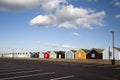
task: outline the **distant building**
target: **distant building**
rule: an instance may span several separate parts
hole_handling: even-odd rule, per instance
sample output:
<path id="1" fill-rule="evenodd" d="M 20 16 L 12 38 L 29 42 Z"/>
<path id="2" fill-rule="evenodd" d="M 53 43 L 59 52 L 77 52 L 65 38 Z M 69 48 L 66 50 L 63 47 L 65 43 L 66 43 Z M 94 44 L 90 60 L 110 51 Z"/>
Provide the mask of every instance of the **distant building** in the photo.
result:
<path id="1" fill-rule="evenodd" d="M 105 60 L 112 60 L 113 58 L 113 47 L 110 47 L 106 48 L 103 52 L 102 59 Z M 115 60 L 120 60 L 120 48 L 114 47 L 114 54 Z"/>

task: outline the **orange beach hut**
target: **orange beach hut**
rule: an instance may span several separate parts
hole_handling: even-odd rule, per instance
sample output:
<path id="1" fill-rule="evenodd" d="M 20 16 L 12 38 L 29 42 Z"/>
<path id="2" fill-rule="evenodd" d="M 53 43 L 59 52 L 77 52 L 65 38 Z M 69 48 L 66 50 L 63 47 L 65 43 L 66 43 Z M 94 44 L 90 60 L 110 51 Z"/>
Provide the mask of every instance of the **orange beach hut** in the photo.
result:
<path id="1" fill-rule="evenodd" d="M 80 49 L 76 51 L 75 54 L 75 59 L 86 59 L 86 55 L 88 50 L 86 49 Z"/>

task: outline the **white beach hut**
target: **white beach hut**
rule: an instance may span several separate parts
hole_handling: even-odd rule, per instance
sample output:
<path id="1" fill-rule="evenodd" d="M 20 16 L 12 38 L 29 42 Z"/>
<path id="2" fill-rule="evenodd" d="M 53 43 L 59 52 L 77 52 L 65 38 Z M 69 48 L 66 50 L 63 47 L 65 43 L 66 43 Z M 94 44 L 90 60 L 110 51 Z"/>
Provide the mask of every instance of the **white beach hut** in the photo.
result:
<path id="1" fill-rule="evenodd" d="M 39 54 L 39 58 L 44 58 L 44 52 L 40 52 Z"/>
<path id="2" fill-rule="evenodd" d="M 50 58 L 51 58 L 55 59 L 57 55 L 55 52 L 56 51 L 51 51 L 50 54 Z"/>
<path id="3" fill-rule="evenodd" d="M 102 59 L 105 60 L 112 60 L 114 55 L 114 58 L 115 56 L 115 60 L 120 60 L 120 48 L 114 47 L 114 54 L 113 53 L 113 47 L 110 47 L 106 48 L 103 52 Z"/>
<path id="4" fill-rule="evenodd" d="M 65 54 L 65 59 L 74 59 L 74 52 L 76 51 L 68 50 L 70 51 L 66 51 Z"/>

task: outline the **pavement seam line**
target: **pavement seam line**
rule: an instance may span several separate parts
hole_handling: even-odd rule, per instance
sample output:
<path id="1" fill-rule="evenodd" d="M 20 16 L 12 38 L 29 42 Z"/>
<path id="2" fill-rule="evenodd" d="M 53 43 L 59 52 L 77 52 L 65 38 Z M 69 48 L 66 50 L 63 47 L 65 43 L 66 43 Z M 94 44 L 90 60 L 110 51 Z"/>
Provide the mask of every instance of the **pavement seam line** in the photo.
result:
<path id="1" fill-rule="evenodd" d="M 25 70 L 29 70 L 34 68 L 26 68 L 28 69 L 22 68 L 24 69 L 18 69 L 10 70 L 6 70 L 0 71 L 1 72 L 13 71 Z"/>
<path id="2" fill-rule="evenodd" d="M 7 80 L 20 78 L 30 77 L 35 76 L 45 75 L 50 74 L 54 74 L 56 72 L 46 72 L 48 73 L 43 73 L 37 74 L 27 75 L 14 77 L 3 78 L 1 79 L 0 80 Z"/>
<path id="3" fill-rule="evenodd" d="M 52 80 L 59 80 L 63 79 L 70 78 L 74 77 L 74 75 L 69 75 L 71 76 L 66 76 L 57 78 L 49 79 Z"/>
<path id="4" fill-rule="evenodd" d="M 0 75 L 4 75 L 11 74 L 23 73 L 35 72 L 41 71 L 43 70 L 35 70 L 31 71 L 26 71 L 14 72 L 6 73 L 0 74 Z"/>

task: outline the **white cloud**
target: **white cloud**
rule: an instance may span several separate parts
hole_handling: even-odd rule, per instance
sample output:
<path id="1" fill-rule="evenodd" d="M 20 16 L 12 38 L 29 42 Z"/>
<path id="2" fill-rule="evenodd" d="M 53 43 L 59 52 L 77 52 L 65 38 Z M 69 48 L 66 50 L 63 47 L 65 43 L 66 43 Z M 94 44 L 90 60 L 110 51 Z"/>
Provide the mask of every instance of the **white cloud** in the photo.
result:
<path id="1" fill-rule="evenodd" d="M 114 17 L 116 18 L 120 18 L 120 14 L 119 14 Z"/>
<path id="2" fill-rule="evenodd" d="M 50 13 L 51 17 L 47 14 L 44 16 L 39 17 L 39 16 L 36 17 L 32 19 L 30 23 L 34 25 L 43 26 L 48 26 L 57 25 L 61 28 L 72 28 L 77 29 L 75 28 L 81 27 L 91 29 L 93 25 L 101 26 L 105 25 L 103 24 L 103 20 L 105 16 L 106 15 L 104 11 L 99 12 L 95 12 L 97 11 L 91 9 L 79 8 L 72 6 L 74 5 L 69 5 L 67 6 L 63 6 L 62 8 L 58 8 L 55 13 L 56 14 L 51 14 Z M 45 19 L 45 20 L 43 19 L 44 17 Z"/>
<path id="3" fill-rule="evenodd" d="M 65 3 L 67 1 L 65 0 L 41 0 L 41 4 L 42 8 L 46 11 L 52 11 L 50 10 L 55 9 L 59 7 L 60 5 L 60 3 Z"/>
<path id="4" fill-rule="evenodd" d="M 58 44 L 50 43 L 48 44 L 47 45 L 47 46 L 52 47 L 60 47 L 60 45 Z"/>
<path id="5" fill-rule="evenodd" d="M 15 11 L 25 9 L 31 9 L 32 7 L 32 9 L 39 5 L 39 1 L 41 0 L 0 0 L 0 10 L 10 10 L 14 11 L 15 9 Z"/>
<path id="6" fill-rule="evenodd" d="M 88 14 L 83 17 L 76 19 L 75 22 L 77 24 L 81 27 L 82 27 L 90 29 L 92 28 L 92 25 L 103 26 L 104 24 L 103 23 L 103 19 L 105 16 L 105 12 L 104 11 L 100 11 L 102 12 L 92 13 Z"/>
<path id="7" fill-rule="evenodd" d="M 60 3 L 64 3 L 67 1 L 65 0 L 0 0 L 0 10 L 13 11 L 15 11 L 27 9 L 32 9 L 38 6 L 39 5 L 41 5 L 44 10 L 47 11 L 54 9 L 58 7 L 59 7 Z"/>
<path id="8" fill-rule="evenodd" d="M 64 3 L 67 3 L 67 0 L 0 0 L 0 10 L 13 10 L 11 11 L 17 10 L 32 9 L 38 6 L 41 6 L 43 10 L 44 12 L 45 10 L 45 14 L 43 15 L 41 15 L 41 14 L 37 16 L 30 21 L 30 25 L 45 26 L 51 26 L 56 25 L 60 27 L 61 28 L 66 28 L 77 29 L 78 27 L 89 28 L 87 29 L 92 29 L 92 26 L 95 25 L 99 26 L 103 26 L 103 18 L 105 17 L 105 13 L 104 11 L 96 12 L 95 10 L 82 8 L 78 7 L 74 7 L 74 6 L 70 4 L 65 6 Z M 52 10 L 54 10 L 54 13 L 52 13 Z M 59 4 L 62 3 L 63 3 L 63 5 Z M 120 3 L 116 3 L 117 5 Z M 49 12 L 51 13 L 48 13 Z"/>
<path id="9" fill-rule="evenodd" d="M 54 47 L 62 49 L 64 48 L 65 49 L 74 49 L 79 48 L 74 46 L 68 45 L 63 45 L 52 43 L 47 43 L 49 44 L 45 44 L 49 47 Z"/>
<path id="10" fill-rule="evenodd" d="M 88 12 L 86 9 L 78 8 L 74 8 L 74 6 L 73 5 L 69 5 L 67 6 L 63 6 L 60 10 L 59 8 L 56 12 L 56 16 L 58 19 L 58 21 L 62 22 L 67 21 L 71 21 L 79 17 L 85 16 Z"/>
<path id="11" fill-rule="evenodd" d="M 115 6 L 120 6 L 120 2 L 119 1 L 115 1 Z"/>
<path id="12" fill-rule="evenodd" d="M 52 15 L 48 15 L 42 16 L 44 15 L 40 15 L 34 18 L 30 21 L 30 25 L 34 25 L 43 26 L 47 26 L 51 25 L 55 23 L 55 17 Z"/>
<path id="13" fill-rule="evenodd" d="M 75 36 L 79 36 L 79 33 L 75 32 L 72 34 Z"/>
<path id="14" fill-rule="evenodd" d="M 65 48 L 73 49 L 77 48 L 77 47 L 69 45 L 63 45 L 60 47 Z"/>
<path id="15" fill-rule="evenodd" d="M 59 27 L 62 28 L 68 28 L 69 30 L 69 28 L 73 29 L 77 29 L 76 25 L 66 21 L 66 22 L 59 24 Z"/>

